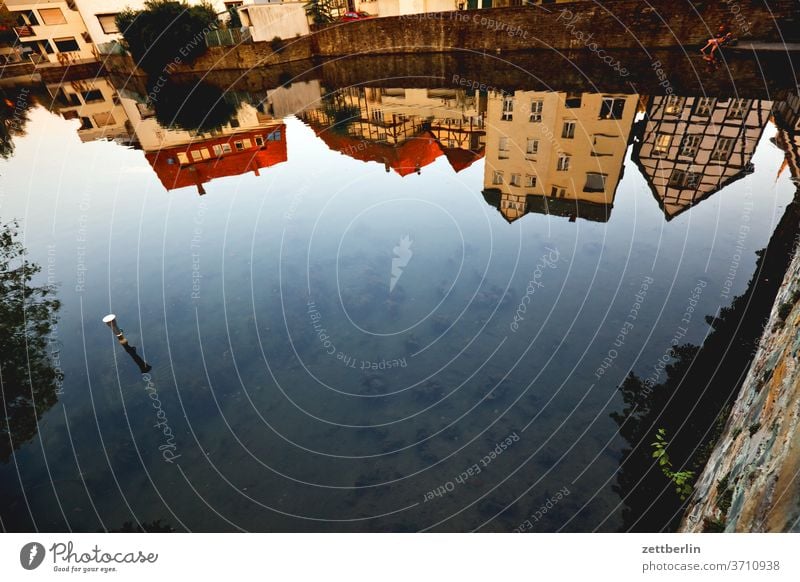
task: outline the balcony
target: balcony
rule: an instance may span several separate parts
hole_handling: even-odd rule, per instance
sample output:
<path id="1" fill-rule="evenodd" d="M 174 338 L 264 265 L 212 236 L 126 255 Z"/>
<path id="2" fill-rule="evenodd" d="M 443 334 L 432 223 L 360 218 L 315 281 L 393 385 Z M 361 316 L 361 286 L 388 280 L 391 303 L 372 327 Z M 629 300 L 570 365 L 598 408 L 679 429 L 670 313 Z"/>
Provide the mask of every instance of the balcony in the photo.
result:
<path id="1" fill-rule="evenodd" d="M 36 32 L 34 30 L 33 26 L 29 25 L 20 26 L 14 27 L 14 31 L 19 39 L 36 36 Z"/>

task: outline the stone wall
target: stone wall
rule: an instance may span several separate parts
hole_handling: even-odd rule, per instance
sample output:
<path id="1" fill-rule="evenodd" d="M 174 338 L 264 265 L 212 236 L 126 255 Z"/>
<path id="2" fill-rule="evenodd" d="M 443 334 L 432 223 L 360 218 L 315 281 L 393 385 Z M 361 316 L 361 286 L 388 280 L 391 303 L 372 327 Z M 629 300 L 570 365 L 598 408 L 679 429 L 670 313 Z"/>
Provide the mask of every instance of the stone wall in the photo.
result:
<path id="1" fill-rule="evenodd" d="M 741 38 L 780 40 L 779 26 L 784 37 L 800 29 L 796 0 L 745 0 L 727 1 L 651 0 L 646 3 L 635 0 L 619 0 L 606 2 L 579 2 L 554 5 L 447 12 L 372 19 L 327 27 L 312 36 L 316 55 L 333 56 L 365 52 L 433 52 L 461 49 L 493 52 L 532 49 L 550 49 L 589 48 L 593 50 L 624 48 L 691 46 L 702 45 L 721 24 L 726 24 Z"/>
<path id="2" fill-rule="evenodd" d="M 800 407 L 800 252 L 796 252 L 785 276 L 759 347 L 722 435 L 696 485 L 680 529 L 686 532 L 718 531 L 757 532 L 800 531 Z"/>
<path id="3" fill-rule="evenodd" d="M 797 9 L 797 0 L 745 0 L 727 1 L 651 0 L 645 4 L 637 0 L 618 0 L 606 3 L 607 9 L 595 2 L 566 3 L 554 5 L 447 12 L 373 19 L 332 25 L 308 36 L 291 39 L 278 51 L 268 42 L 248 43 L 233 47 L 213 47 L 193 63 L 183 65 L 176 70 L 183 73 L 204 72 L 211 70 L 245 70 L 319 57 L 374 54 L 443 53 L 510 55 L 514 50 L 547 49 L 547 54 L 538 53 L 536 59 L 551 62 L 555 56 L 552 51 L 579 51 L 606 68 L 603 58 L 625 61 L 604 51 L 627 50 L 633 60 L 641 60 L 654 48 L 678 48 L 680 57 L 685 57 L 684 48 L 693 55 L 720 23 L 728 25 L 739 37 L 779 42 L 800 34 L 800 13 Z M 131 73 L 130 63 L 109 57 L 108 71 Z M 581 71 L 574 71 L 556 59 L 564 74 L 580 75 Z"/>

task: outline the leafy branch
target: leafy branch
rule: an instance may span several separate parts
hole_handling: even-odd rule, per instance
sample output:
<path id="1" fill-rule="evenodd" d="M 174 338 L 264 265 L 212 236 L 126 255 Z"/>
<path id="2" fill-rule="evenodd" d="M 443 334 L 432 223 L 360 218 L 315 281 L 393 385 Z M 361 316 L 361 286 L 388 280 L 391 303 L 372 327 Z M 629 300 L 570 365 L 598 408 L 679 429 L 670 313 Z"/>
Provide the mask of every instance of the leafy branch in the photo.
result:
<path id="1" fill-rule="evenodd" d="M 658 460 L 659 467 L 664 475 L 675 484 L 677 493 L 682 501 L 688 497 L 693 490 L 693 486 L 691 482 L 696 474 L 692 471 L 673 471 L 672 464 L 668 453 L 666 449 L 670 442 L 666 440 L 666 430 L 660 427 L 655 435 L 656 441 L 651 444 L 653 449 L 652 457 Z"/>

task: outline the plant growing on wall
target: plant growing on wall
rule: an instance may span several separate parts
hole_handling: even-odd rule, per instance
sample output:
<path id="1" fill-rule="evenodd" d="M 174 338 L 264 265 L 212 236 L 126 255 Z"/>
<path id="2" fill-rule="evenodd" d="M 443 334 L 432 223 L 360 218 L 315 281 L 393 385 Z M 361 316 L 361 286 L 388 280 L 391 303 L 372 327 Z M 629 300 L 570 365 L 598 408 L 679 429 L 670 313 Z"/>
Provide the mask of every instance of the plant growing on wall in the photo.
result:
<path id="1" fill-rule="evenodd" d="M 333 7 L 330 0 L 309 0 L 304 6 L 306 14 L 311 20 L 314 25 L 324 25 L 334 22 Z"/>
<path id="2" fill-rule="evenodd" d="M 680 471 L 676 472 L 672 470 L 672 464 L 666 449 L 669 443 L 666 439 L 666 430 L 663 428 L 659 428 L 656 434 L 656 441 L 651 444 L 653 449 L 652 457 L 658 459 L 658 464 L 663 474 L 675 484 L 677 493 L 682 501 L 686 499 L 693 489 L 691 482 L 694 476 L 694 471 Z"/>
<path id="3" fill-rule="evenodd" d="M 117 15 L 116 23 L 123 36 L 125 46 L 131 53 L 139 66 L 149 73 L 161 73 L 167 65 L 177 59 L 181 62 L 190 62 L 206 51 L 205 33 L 219 27 L 220 23 L 214 7 L 207 3 L 191 6 L 186 3 L 175 0 L 147 0 L 142 10 L 125 10 Z"/>

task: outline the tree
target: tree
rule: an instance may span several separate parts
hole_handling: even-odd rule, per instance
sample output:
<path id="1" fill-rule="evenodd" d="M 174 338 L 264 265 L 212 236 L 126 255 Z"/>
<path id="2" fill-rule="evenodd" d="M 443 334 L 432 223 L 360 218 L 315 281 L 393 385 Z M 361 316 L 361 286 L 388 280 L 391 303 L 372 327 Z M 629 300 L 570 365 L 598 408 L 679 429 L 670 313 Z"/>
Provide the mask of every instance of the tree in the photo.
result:
<path id="1" fill-rule="evenodd" d="M 309 0 L 304 6 L 306 14 L 312 21 L 316 25 L 323 25 L 331 23 L 335 20 L 330 0 Z"/>
<path id="2" fill-rule="evenodd" d="M 16 222 L 0 225 L 0 462 L 7 462 L 13 451 L 36 435 L 41 416 L 57 402 L 57 389 L 64 375 L 52 365 L 48 351 L 50 337 L 56 325 L 56 315 L 61 303 L 52 296 L 56 290 L 48 285 L 32 285 L 33 278 L 42 268 L 26 260 L 26 251 L 18 240 L 19 228 Z"/>
<path id="3" fill-rule="evenodd" d="M 28 90 L 21 88 L 9 94 L 4 90 L 0 88 L 0 158 L 6 159 L 12 156 L 14 151 L 13 137 L 25 135 L 25 126 L 28 121 L 28 111 L 32 105 L 32 96 Z"/>
<path id="4" fill-rule="evenodd" d="M 219 27 L 220 23 L 214 8 L 208 3 L 192 6 L 176 0 L 146 0 L 144 10 L 134 10 L 128 9 L 116 15 L 116 23 L 123 36 L 124 44 L 131 53 L 139 66 L 149 73 L 161 73 L 170 62 L 190 62 L 206 51 L 205 33 Z"/>
<path id="5" fill-rule="evenodd" d="M 225 100 L 223 92 L 218 88 L 202 82 L 194 83 L 181 83 L 169 81 L 159 90 L 153 103 L 157 120 L 163 127 L 176 128 L 192 131 L 204 132 L 219 128 L 230 122 L 236 113 L 236 107 Z"/>

